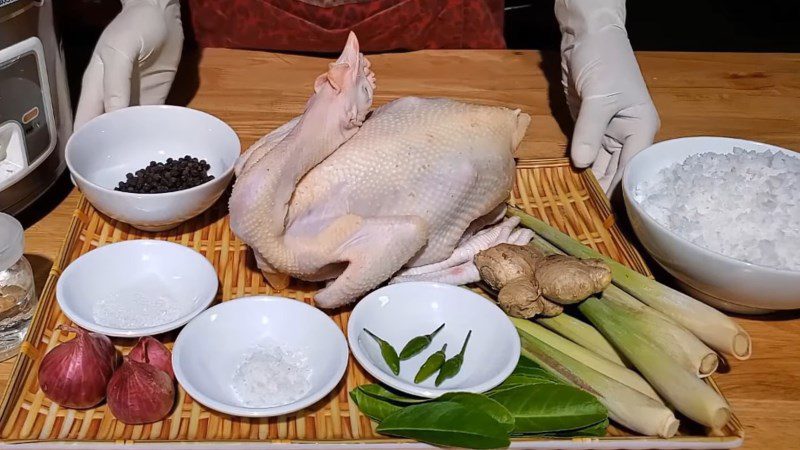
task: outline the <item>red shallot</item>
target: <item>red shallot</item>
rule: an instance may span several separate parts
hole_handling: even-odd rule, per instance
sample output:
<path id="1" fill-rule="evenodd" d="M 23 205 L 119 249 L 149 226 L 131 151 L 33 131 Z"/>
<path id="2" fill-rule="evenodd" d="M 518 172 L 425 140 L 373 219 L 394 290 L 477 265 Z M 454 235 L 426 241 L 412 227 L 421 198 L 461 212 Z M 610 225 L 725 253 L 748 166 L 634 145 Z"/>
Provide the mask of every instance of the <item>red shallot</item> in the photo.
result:
<path id="1" fill-rule="evenodd" d="M 138 342 L 128 355 L 131 360 L 142 363 L 146 363 L 164 371 L 174 380 L 174 373 L 172 367 L 170 350 L 155 338 L 147 336 L 147 337 L 140 338 Z"/>
<path id="2" fill-rule="evenodd" d="M 45 355 L 39 367 L 38 376 L 40 386 L 46 397 L 64 407 L 82 409 L 89 408 L 101 402 L 106 395 L 106 387 L 114 371 L 117 360 L 116 350 L 109 338 L 103 335 L 89 332 L 77 327 L 61 325 L 57 329 L 76 333 L 76 338 L 57 346 Z"/>
<path id="3" fill-rule="evenodd" d="M 119 420 L 127 424 L 140 424 L 149 423 L 161 420 L 166 417 L 172 408 L 175 400 L 175 390 L 172 379 L 167 373 L 149 364 L 138 362 L 125 357 L 121 366 L 113 375 L 108 385 L 107 403 L 113 415 Z"/>

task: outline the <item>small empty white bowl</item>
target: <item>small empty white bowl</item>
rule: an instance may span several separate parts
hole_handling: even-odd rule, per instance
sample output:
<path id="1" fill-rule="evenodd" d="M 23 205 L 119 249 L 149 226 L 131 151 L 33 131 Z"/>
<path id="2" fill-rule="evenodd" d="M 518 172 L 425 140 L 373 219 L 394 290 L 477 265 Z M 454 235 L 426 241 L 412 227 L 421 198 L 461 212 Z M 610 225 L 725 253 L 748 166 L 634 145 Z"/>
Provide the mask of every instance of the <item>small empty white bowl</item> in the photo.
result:
<path id="1" fill-rule="evenodd" d="M 252 296 L 231 300 L 212 307 L 192 320 L 180 333 L 173 347 L 173 367 L 177 380 L 192 398 L 210 408 L 230 415 L 248 417 L 271 417 L 298 411 L 319 401 L 334 389 L 344 374 L 348 359 L 347 343 L 342 332 L 333 320 L 323 312 L 300 301 L 273 296 Z M 304 355 L 307 367 L 310 371 L 308 392 L 290 403 L 263 407 L 248 406 L 236 392 L 234 379 L 238 366 L 256 346 L 275 346 Z"/>
<path id="2" fill-rule="evenodd" d="M 131 240 L 105 245 L 83 255 L 71 263 L 59 277 L 56 289 L 57 300 L 64 314 L 77 325 L 85 329 L 110 336 L 121 337 L 135 337 L 155 335 L 173 330 L 185 324 L 213 302 L 218 286 L 218 279 L 214 268 L 204 256 L 190 248 L 172 242 L 153 240 Z"/>
<path id="3" fill-rule="evenodd" d="M 502 310 L 489 300 L 465 288 L 430 282 L 410 282 L 390 285 L 370 293 L 357 304 L 350 316 L 348 326 L 348 339 L 352 353 L 365 370 L 384 384 L 408 394 L 429 398 L 434 398 L 446 393 L 455 391 L 481 393 L 495 387 L 509 376 L 517 364 L 520 354 L 520 341 L 516 329 Z M 435 375 L 417 385 L 413 381 L 418 369 L 430 355 L 447 343 L 446 355 L 448 359 L 459 352 L 470 329 L 472 334 L 466 350 L 462 367 L 456 376 L 445 381 L 439 386 L 435 387 Z M 431 333 L 441 324 L 445 324 L 427 348 L 418 355 L 401 362 L 399 375 L 393 374 L 382 357 L 379 346 L 374 339 L 364 332 L 365 328 L 391 344 L 399 354 L 406 343 L 414 337 Z"/>
<path id="4" fill-rule="evenodd" d="M 645 181 L 654 179 L 659 171 L 673 164 L 684 162 L 688 156 L 706 152 L 725 154 L 733 152 L 734 148 L 762 151 L 769 150 L 800 157 L 797 153 L 786 149 L 748 140 L 720 137 L 688 137 L 659 142 L 647 148 L 633 157 L 625 169 L 622 184 L 627 213 L 635 233 L 646 249 L 661 266 L 676 278 L 690 294 L 717 308 L 737 313 L 750 314 L 766 313 L 771 311 L 800 308 L 800 271 L 783 270 L 757 265 L 723 255 L 695 244 L 663 226 L 647 213 L 637 192 L 637 187 Z M 732 222 L 729 227 L 737 227 Z"/>
<path id="5" fill-rule="evenodd" d="M 169 229 L 201 213 L 217 201 L 228 185 L 233 175 L 233 166 L 240 153 L 240 142 L 235 132 L 226 124 L 217 118 L 201 111 L 177 106 L 152 105 L 128 107 L 98 116 L 74 132 L 66 146 L 66 161 L 75 183 L 95 208 L 110 217 L 147 231 L 157 231 Z M 210 167 L 209 173 L 214 179 L 201 185 L 181 191 L 152 194 L 139 194 L 114 191 L 120 181 L 125 181 L 127 173 L 133 173 L 147 166 L 151 161 L 164 162 L 169 158 L 177 159 L 186 155 L 206 160 Z"/>

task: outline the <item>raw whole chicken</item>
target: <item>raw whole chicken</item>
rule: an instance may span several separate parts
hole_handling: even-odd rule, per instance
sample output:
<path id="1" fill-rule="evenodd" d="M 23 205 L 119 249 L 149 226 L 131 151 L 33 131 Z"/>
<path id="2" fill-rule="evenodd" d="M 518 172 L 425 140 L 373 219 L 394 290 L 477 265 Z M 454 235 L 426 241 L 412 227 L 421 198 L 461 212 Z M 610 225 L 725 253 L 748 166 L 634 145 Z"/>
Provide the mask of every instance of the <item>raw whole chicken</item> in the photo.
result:
<path id="1" fill-rule="evenodd" d="M 472 261 L 478 251 L 500 243 L 526 244 L 533 235 L 525 229 L 514 230 L 518 222 L 508 219 L 490 229 L 483 228 L 502 220 L 515 172 L 513 153 L 526 132 L 531 118 L 518 110 L 469 104 L 446 99 L 400 98 L 368 114 L 376 81 L 367 59 L 359 52 L 357 38 L 351 33 L 342 55 L 317 81 L 304 113 L 256 142 L 236 163 L 237 178 L 230 200 L 231 227 L 237 236 L 253 249 L 259 267 L 266 276 L 279 273 L 310 281 L 330 281 L 315 297 L 316 305 L 328 309 L 351 302 L 394 276 L 394 281 L 427 279 L 455 283 L 475 282 L 479 277 Z"/>

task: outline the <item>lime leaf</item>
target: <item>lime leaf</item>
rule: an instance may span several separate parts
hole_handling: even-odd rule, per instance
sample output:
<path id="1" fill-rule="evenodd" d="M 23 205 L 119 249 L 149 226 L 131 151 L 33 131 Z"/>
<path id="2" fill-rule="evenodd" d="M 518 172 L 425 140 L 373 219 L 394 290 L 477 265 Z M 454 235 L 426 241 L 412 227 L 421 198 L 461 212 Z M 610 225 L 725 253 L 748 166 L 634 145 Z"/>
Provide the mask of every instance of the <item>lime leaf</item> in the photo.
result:
<path id="1" fill-rule="evenodd" d="M 458 403 L 447 401 L 435 401 L 408 406 L 385 418 L 383 422 L 377 427 L 377 431 L 383 434 L 408 438 L 436 445 L 482 449 L 504 448 L 511 444 L 504 426 L 487 414 L 479 410 L 472 410 Z"/>
<path id="2" fill-rule="evenodd" d="M 519 362 L 510 376 L 529 376 L 543 378 L 549 378 L 554 382 L 564 384 L 560 379 L 553 375 L 545 369 L 541 367 L 531 360 L 524 356 L 520 356 Z"/>
<path id="3" fill-rule="evenodd" d="M 556 436 L 561 437 L 601 437 L 607 435 L 607 429 L 609 425 L 609 420 L 605 418 L 605 420 L 591 426 L 575 430 L 564 432 L 557 433 Z"/>
<path id="4" fill-rule="evenodd" d="M 378 384 L 366 384 L 360 386 L 357 388 L 367 395 L 393 403 L 402 405 L 420 403 L 430 401 L 430 399 L 412 397 L 386 388 Z"/>
<path id="5" fill-rule="evenodd" d="M 452 392 L 444 394 L 436 399 L 436 401 L 448 401 L 458 403 L 469 409 L 473 409 L 482 411 L 486 413 L 503 425 L 507 432 L 511 432 L 514 428 L 515 423 L 514 418 L 506 408 L 497 402 L 482 394 L 463 392 Z"/>
<path id="6" fill-rule="evenodd" d="M 402 409 L 402 407 L 378 398 L 372 397 L 366 394 L 357 388 L 350 391 L 350 396 L 363 414 L 379 422 L 394 413 Z"/>
<path id="7" fill-rule="evenodd" d="M 511 375 L 499 385 L 489 391 L 487 394 L 491 395 L 492 394 L 507 389 L 523 385 L 542 384 L 542 383 L 555 384 L 562 384 L 555 382 L 551 377 L 544 377 L 520 375 Z"/>
<path id="8" fill-rule="evenodd" d="M 543 383 L 522 385 L 507 389 L 491 394 L 490 397 L 505 407 L 515 417 L 515 424 L 514 433 L 550 433 L 584 428 L 602 421 L 607 418 L 607 410 L 597 399 L 590 394 L 572 386 Z"/>

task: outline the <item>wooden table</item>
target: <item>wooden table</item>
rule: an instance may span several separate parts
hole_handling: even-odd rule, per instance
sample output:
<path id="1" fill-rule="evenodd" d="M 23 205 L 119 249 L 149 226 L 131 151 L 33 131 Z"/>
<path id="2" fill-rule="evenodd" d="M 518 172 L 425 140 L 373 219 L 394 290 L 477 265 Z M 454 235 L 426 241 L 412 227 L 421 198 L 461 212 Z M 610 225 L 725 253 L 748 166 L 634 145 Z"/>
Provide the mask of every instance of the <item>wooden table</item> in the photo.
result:
<path id="1" fill-rule="evenodd" d="M 718 135 L 742 137 L 800 150 L 800 55 L 770 54 L 639 53 L 639 61 L 663 123 L 657 140 L 689 135 Z M 378 78 L 376 105 L 406 95 L 444 96 L 484 103 L 520 107 L 534 118 L 520 152 L 521 157 L 564 156 L 571 125 L 561 92 L 558 56 L 528 51 L 435 51 L 404 54 L 370 56 Z M 263 134 L 299 114 L 311 90 L 314 77 L 326 69 L 326 60 L 260 52 L 208 49 L 196 58 L 186 57 L 175 90 L 176 101 L 189 100 L 189 106 L 213 113 L 233 126 L 246 147 Z M 800 322 L 794 312 L 767 318 L 743 318 L 737 319 L 753 337 L 754 355 L 748 362 L 733 361 L 728 372 L 715 377 L 747 430 L 745 448 L 800 448 Z M 37 272 L 40 285 L 57 253 L 78 198 L 73 190 L 54 210 L 26 230 L 26 250 Z M 0 387 L 5 387 L 14 360 L 0 364 Z"/>

